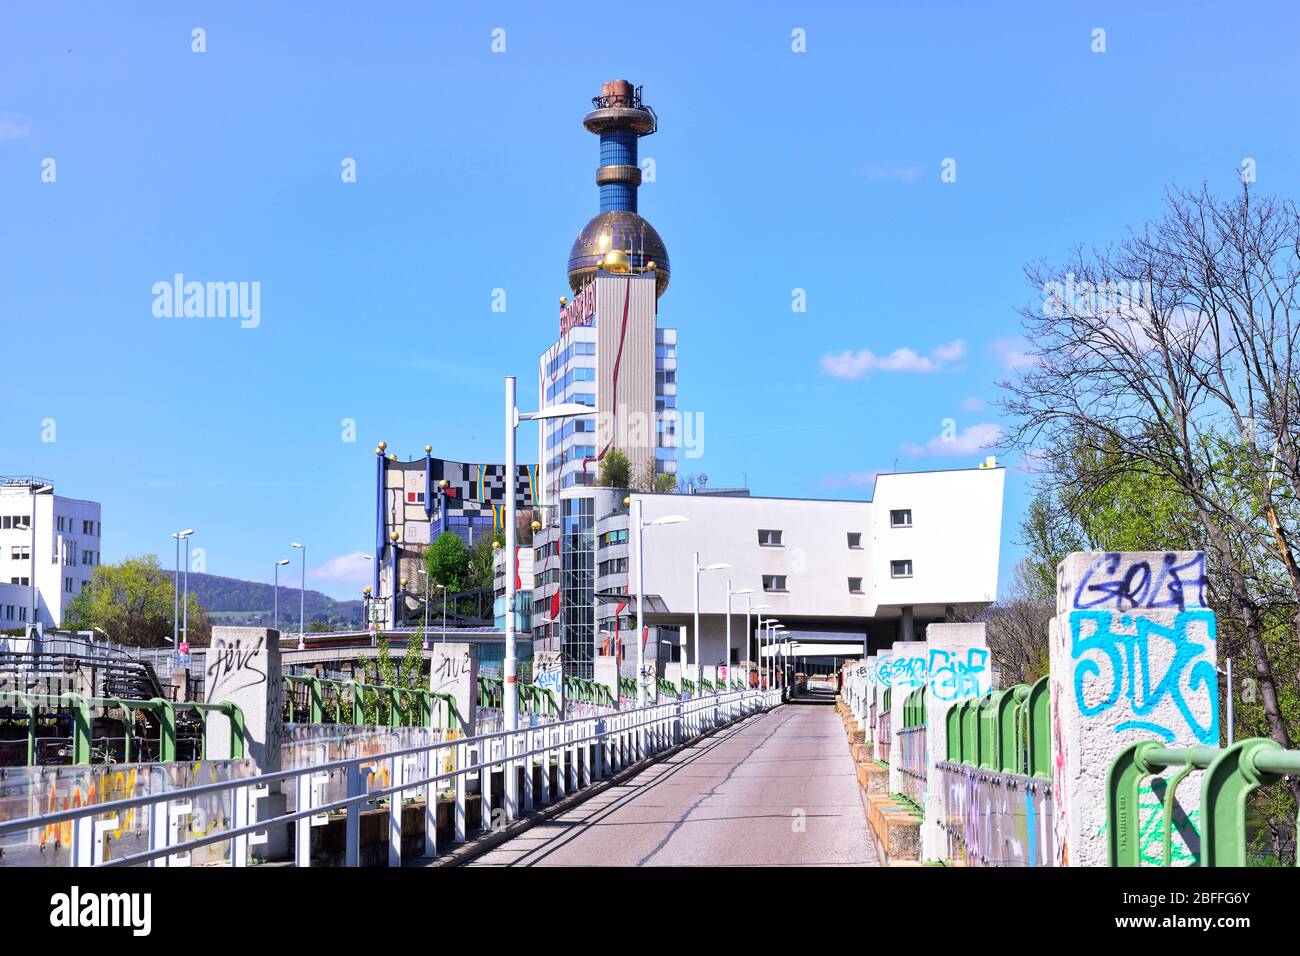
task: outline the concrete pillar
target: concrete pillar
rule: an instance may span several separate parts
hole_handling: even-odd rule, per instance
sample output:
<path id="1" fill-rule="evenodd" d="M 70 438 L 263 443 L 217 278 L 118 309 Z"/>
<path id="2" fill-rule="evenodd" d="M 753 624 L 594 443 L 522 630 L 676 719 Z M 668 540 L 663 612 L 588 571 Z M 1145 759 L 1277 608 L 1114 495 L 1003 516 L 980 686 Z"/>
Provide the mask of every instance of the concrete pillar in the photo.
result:
<path id="1" fill-rule="evenodd" d="M 283 734 L 282 712 L 283 690 L 278 632 L 268 628 L 219 626 L 212 629 L 211 645 L 206 654 L 205 697 L 210 704 L 229 701 L 241 707 L 245 722 L 245 755 L 253 758 L 263 774 L 281 770 L 280 751 Z M 207 756 L 211 759 L 228 759 L 230 755 L 229 718 L 221 714 L 206 712 Z"/>
<path id="2" fill-rule="evenodd" d="M 1171 747 L 1218 746 L 1219 734 L 1216 627 L 1213 612 L 1205 607 L 1204 554 L 1199 552 L 1071 553 L 1057 568 L 1057 614 L 1050 627 L 1054 841 L 1057 865 L 1102 866 L 1107 863 L 1105 777 L 1116 752 L 1129 743 L 1146 740 L 1162 741 Z M 1199 838 L 1201 772 L 1193 772 L 1177 789 L 1171 859 L 1176 863 L 1190 863 Z M 1158 779 L 1139 801 L 1143 856 L 1162 857 L 1162 819 L 1163 785 Z"/>
<path id="3" fill-rule="evenodd" d="M 477 699 L 478 656 L 476 646 L 469 643 L 438 643 L 430 643 L 432 654 L 430 666 L 430 690 L 434 693 L 450 694 L 455 701 L 461 736 L 474 736 Z"/>
<path id="4" fill-rule="evenodd" d="M 887 688 L 886 682 L 888 675 L 889 664 L 893 656 L 892 650 L 884 650 L 869 658 L 868 682 L 869 688 L 867 721 L 871 723 L 873 710 L 878 721 L 884 713 L 884 692 Z M 869 727 L 869 733 L 874 743 L 873 749 L 876 760 L 888 761 L 888 751 L 881 741 L 881 737 L 875 725 Z"/>
<path id="5" fill-rule="evenodd" d="M 535 651 L 533 677 L 534 684 L 541 689 L 550 691 L 554 696 L 557 703 L 561 708 L 562 713 L 564 695 L 563 688 L 562 655 L 557 649 L 547 651 Z"/>
<path id="6" fill-rule="evenodd" d="M 878 675 L 884 685 L 890 689 L 890 711 L 891 749 L 889 783 L 891 793 L 900 793 L 902 788 L 901 757 L 897 747 L 899 733 L 903 726 L 904 701 L 908 694 L 925 684 L 928 664 L 928 650 L 926 642 L 913 640 L 893 643 L 891 660 L 879 668 Z"/>
<path id="7" fill-rule="evenodd" d="M 914 618 L 912 606 L 905 606 L 901 608 L 900 615 L 898 637 L 898 641 L 910 642 L 916 640 L 914 629 Z"/>
<path id="8" fill-rule="evenodd" d="M 281 770 L 283 684 L 278 631 L 266 628 L 217 626 L 212 629 L 211 644 L 205 657 L 205 699 L 210 703 L 229 701 L 241 707 L 245 722 L 244 753 L 252 758 L 262 774 Z M 205 712 L 208 759 L 227 759 L 231 757 L 229 718 L 219 713 Z M 286 859 L 289 852 L 289 826 L 267 828 L 267 842 L 253 852 L 261 859 Z M 270 784 L 268 794 L 257 802 L 257 819 L 268 819 L 286 812 L 286 799 L 281 783 Z"/>
<path id="9" fill-rule="evenodd" d="M 593 670 L 593 677 L 596 683 L 606 685 L 617 701 L 619 691 L 618 684 L 618 667 L 617 658 L 613 655 L 597 654 L 594 661 Z"/>
<path id="10" fill-rule="evenodd" d="M 926 791 L 923 822 L 921 832 L 922 860 L 943 860 L 947 853 L 947 837 L 942 828 L 945 799 L 942 780 L 936 764 L 946 758 L 948 709 L 964 700 L 982 696 L 992 689 L 992 676 L 984 623 L 936 623 L 926 628 L 926 644 L 929 648 L 926 681 L 927 750 Z"/>

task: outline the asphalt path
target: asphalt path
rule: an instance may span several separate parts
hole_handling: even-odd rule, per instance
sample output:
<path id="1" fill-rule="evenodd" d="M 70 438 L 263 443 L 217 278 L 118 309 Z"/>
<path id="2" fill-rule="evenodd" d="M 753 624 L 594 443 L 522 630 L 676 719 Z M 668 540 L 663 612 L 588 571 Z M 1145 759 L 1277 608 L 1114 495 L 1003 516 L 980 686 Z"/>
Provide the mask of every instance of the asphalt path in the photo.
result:
<path id="1" fill-rule="evenodd" d="M 868 831 L 855 770 L 841 723 L 828 695 L 815 700 L 787 704 L 704 739 L 556 817 L 539 824 L 468 864 L 475 866 L 878 866 Z"/>

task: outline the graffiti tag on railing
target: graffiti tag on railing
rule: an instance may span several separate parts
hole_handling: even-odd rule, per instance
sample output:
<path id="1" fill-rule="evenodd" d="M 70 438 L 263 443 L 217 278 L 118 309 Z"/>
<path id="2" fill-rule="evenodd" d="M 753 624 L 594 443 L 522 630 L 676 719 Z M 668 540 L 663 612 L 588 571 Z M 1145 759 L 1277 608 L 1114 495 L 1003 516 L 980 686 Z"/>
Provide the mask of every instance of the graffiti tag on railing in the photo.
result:
<path id="1" fill-rule="evenodd" d="M 928 692 L 938 701 L 949 702 L 979 697 L 989 689 L 988 666 L 989 652 L 985 648 L 972 647 L 967 649 L 965 660 L 960 659 L 955 653 L 937 648 L 931 648 L 928 666 Z"/>

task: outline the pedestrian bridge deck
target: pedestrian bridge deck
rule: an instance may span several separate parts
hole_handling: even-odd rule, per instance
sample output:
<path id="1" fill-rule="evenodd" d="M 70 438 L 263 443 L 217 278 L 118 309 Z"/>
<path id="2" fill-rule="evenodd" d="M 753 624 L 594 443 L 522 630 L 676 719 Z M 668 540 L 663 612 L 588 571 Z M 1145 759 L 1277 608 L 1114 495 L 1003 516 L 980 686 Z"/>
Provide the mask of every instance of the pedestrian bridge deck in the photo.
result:
<path id="1" fill-rule="evenodd" d="M 828 696 L 815 695 L 756 716 L 704 738 L 549 820 L 543 821 L 470 863 L 476 866 L 878 865 L 865 817 L 853 761 L 844 743 L 843 726 Z"/>

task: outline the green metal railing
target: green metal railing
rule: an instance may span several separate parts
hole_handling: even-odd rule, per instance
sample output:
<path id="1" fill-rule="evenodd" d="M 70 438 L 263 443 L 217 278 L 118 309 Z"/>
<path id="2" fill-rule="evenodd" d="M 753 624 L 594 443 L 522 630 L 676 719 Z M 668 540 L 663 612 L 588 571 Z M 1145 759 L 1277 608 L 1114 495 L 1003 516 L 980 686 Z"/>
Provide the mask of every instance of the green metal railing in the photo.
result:
<path id="1" fill-rule="evenodd" d="M 926 696 L 927 688 L 922 686 L 909 693 L 904 702 L 903 723 L 904 729 L 925 726 L 927 722 L 926 711 Z"/>
<path id="2" fill-rule="evenodd" d="M 693 697 L 695 694 L 695 686 L 694 682 L 687 678 L 683 677 L 682 680 L 682 689 L 685 694 Z"/>
<path id="3" fill-rule="evenodd" d="M 635 699 L 638 695 L 636 678 L 620 676 L 618 680 L 619 694 L 620 697 L 627 697 Z"/>
<path id="4" fill-rule="evenodd" d="M 575 700 L 617 707 L 617 699 L 611 689 L 606 685 L 587 678 L 581 678 L 574 675 L 565 676 L 565 695 L 567 700 Z M 634 685 L 632 694 L 636 694 Z"/>
<path id="5" fill-rule="evenodd" d="M 454 698 L 451 694 L 434 693 L 421 688 L 406 688 L 389 685 L 367 684 L 359 681 L 318 677 L 314 675 L 283 675 L 290 690 L 288 697 L 289 723 L 301 722 L 301 716 L 307 716 L 307 723 L 317 724 L 326 723 L 325 690 L 332 690 L 334 724 L 365 725 L 366 694 L 376 694 L 376 701 L 387 700 L 388 726 L 434 726 L 435 701 L 447 704 L 448 729 L 455 729 L 460 724 Z M 296 698 L 292 691 L 293 685 L 303 685 L 307 691 L 306 715 L 299 715 Z M 344 693 L 350 698 L 350 717 L 345 719 Z M 402 707 L 403 701 L 417 700 L 417 707 Z M 480 677 L 480 697 L 484 679 Z"/>
<path id="6" fill-rule="evenodd" d="M 666 695 L 675 699 L 680 696 L 677 686 L 665 678 L 660 678 L 657 685 L 660 695 Z"/>
<path id="7" fill-rule="evenodd" d="M 1 692 L 0 703 L 25 709 L 28 715 L 27 766 L 36 766 L 36 731 L 39 707 L 67 709 L 71 722 L 72 736 L 72 764 L 85 766 L 91 764 L 93 723 L 91 708 L 120 709 L 127 713 L 128 721 L 124 731 L 124 762 L 131 762 L 131 745 L 130 716 L 139 711 L 153 713 L 159 723 L 158 761 L 171 762 L 176 760 L 176 713 L 179 709 L 221 713 L 230 719 L 230 748 L 232 758 L 238 759 L 244 756 L 245 721 L 242 710 L 232 702 L 205 703 L 192 701 L 172 702 L 160 697 L 146 700 L 126 699 L 114 697 L 87 697 L 74 693 L 55 695 L 28 694 L 19 692 Z M 206 756 L 207 746 L 206 721 L 201 742 L 200 760 Z"/>
<path id="8" fill-rule="evenodd" d="M 532 683 L 519 683 L 518 690 L 520 711 L 524 713 L 535 714 L 543 716 L 560 716 L 561 708 L 552 691 L 548 688 L 542 688 Z"/>
<path id="9" fill-rule="evenodd" d="M 1270 739 L 1250 738 L 1224 748 L 1196 747 L 1174 750 L 1161 741 L 1138 742 L 1121 749 L 1112 762 L 1106 778 L 1108 860 L 1111 866 L 1134 867 L 1141 865 L 1141 822 L 1139 818 L 1139 789 L 1146 778 L 1170 769 L 1177 772 L 1166 782 L 1162 808 L 1163 820 L 1163 866 L 1170 866 L 1176 791 L 1191 770 L 1204 770 L 1201 785 L 1200 866 L 1247 866 L 1248 841 L 1246 819 L 1248 798 L 1258 788 L 1279 782 L 1286 775 L 1300 774 L 1300 750 L 1286 750 Z"/>
<path id="10" fill-rule="evenodd" d="M 701 678 L 701 682 L 702 688 L 711 692 L 715 692 L 715 688 L 713 683 L 709 679 L 705 678 Z"/>
<path id="11" fill-rule="evenodd" d="M 947 761 L 996 772 L 1022 774 L 1040 779 L 1050 778 L 1050 691 L 1047 676 L 1031 685 L 1020 684 L 954 705 L 948 711 L 946 719 Z M 919 720 L 924 721 L 924 698 L 920 703 Z"/>

